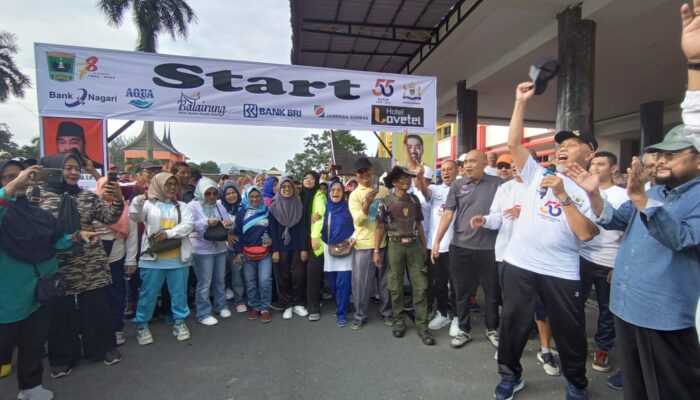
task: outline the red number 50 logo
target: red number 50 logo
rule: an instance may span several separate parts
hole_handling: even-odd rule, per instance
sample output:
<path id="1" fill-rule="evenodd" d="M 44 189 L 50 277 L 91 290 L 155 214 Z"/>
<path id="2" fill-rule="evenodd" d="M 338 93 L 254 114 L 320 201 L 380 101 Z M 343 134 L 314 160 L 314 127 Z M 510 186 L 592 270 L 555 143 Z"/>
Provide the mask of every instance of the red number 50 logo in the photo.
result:
<path id="1" fill-rule="evenodd" d="M 374 87 L 371 92 L 376 96 L 382 96 L 389 97 L 393 94 L 394 90 L 392 84 L 396 80 L 377 79 Z"/>

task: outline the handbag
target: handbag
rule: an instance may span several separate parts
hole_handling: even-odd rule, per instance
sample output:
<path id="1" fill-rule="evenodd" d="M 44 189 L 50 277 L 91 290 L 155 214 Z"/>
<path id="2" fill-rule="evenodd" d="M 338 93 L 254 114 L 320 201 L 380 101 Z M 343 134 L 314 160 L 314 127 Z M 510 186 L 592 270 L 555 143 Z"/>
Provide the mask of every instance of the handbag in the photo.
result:
<path id="1" fill-rule="evenodd" d="M 204 233 L 203 237 L 205 240 L 217 242 L 226 241 L 228 238 L 228 229 L 224 226 L 222 221 L 223 219 L 217 205 L 216 209 L 219 213 L 221 218 L 222 218 L 217 225 L 213 226 L 209 226 Z"/>
<path id="2" fill-rule="evenodd" d="M 268 246 L 243 246 L 243 252 L 246 259 L 254 261 L 258 261 L 264 259 L 268 255 L 270 247 Z"/>
<path id="3" fill-rule="evenodd" d="M 151 234 L 147 239 L 148 243 L 148 249 L 142 252 L 142 254 L 149 254 L 154 257 L 157 254 L 169 251 L 180 248 L 182 240 L 181 238 L 172 238 L 159 241 L 155 240 L 155 234 Z M 175 207 L 178 215 L 177 224 L 179 224 L 181 219 L 181 212 L 178 203 Z"/>
<path id="4" fill-rule="evenodd" d="M 48 276 L 42 277 L 40 272 L 36 264 L 33 265 L 37 281 L 37 285 L 35 291 L 35 295 L 38 302 L 43 305 L 52 303 L 66 295 L 66 285 L 64 279 L 58 272 Z"/>
<path id="5" fill-rule="evenodd" d="M 340 258 L 348 256 L 352 253 L 353 247 L 351 244 L 350 239 L 346 239 L 345 241 L 339 243 L 333 244 L 328 244 L 328 251 L 331 256 Z M 330 241 L 331 221 L 331 215 L 329 211 L 328 216 L 328 241 Z"/>

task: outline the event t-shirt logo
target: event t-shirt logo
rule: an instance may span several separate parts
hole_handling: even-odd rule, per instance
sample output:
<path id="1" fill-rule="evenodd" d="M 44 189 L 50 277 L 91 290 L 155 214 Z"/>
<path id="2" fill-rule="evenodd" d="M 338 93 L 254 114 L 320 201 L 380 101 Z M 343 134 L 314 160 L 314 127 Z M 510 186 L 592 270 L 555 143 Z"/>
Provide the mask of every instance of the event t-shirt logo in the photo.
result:
<path id="1" fill-rule="evenodd" d="M 396 80 L 381 79 L 377 79 L 373 89 L 371 89 L 373 95 L 378 97 L 381 96 L 388 97 L 392 96 L 394 92 L 394 88 L 392 84 Z"/>
<path id="2" fill-rule="evenodd" d="M 151 107 L 154 103 L 153 101 L 149 101 L 148 99 L 154 99 L 153 89 L 131 88 L 127 88 L 125 97 L 133 99 L 128 103 L 140 109 L 147 109 Z"/>
<path id="3" fill-rule="evenodd" d="M 560 203 L 553 201 L 549 200 L 539 209 L 540 213 L 544 216 L 550 216 L 556 218 L 562 214 L 562 209 Z"/>
<path id="4" fill-rule="evenodd" d="M 80 70 L 79 75 L 79 79 L 83 80 L 83 78 L 88 72 L 93 73 L 91 72 L 96 72 L 98 69 L 97 64 L 99 60 L 98 57 L 94 56 L 90 56 L 82 63 L 81 63 L 83 68 Z"/>
<path id="5" fill-rule="evenodd" d="M 51 52 L 47 52 L 47 61 L 49 72 L 49 76 L 51 80 L 62 82 L 72 81 L 73 80 L 75 65 L 75 53 Z"/>

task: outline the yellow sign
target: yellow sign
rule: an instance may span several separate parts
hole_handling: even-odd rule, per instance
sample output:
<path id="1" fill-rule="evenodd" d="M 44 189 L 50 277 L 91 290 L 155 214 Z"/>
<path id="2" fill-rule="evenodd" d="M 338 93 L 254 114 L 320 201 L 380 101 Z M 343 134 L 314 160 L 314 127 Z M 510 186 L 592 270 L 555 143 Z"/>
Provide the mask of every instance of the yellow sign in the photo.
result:
<path id="1" fill-rule="evenodd" d="M 413 134 L 409 133 L 407 142 L 408 150 L 412 158 L 419 163 L 422 161 L 426 167 L 427 166 L 434 170 L 435 164 L 435 135 L 429 134 Z M 406 166 L 407 162 L 407 156 L 404 147 L 404 133 L 393 133 L 392 138 L 394 158 L 398 161 L 401 166 Z"/>

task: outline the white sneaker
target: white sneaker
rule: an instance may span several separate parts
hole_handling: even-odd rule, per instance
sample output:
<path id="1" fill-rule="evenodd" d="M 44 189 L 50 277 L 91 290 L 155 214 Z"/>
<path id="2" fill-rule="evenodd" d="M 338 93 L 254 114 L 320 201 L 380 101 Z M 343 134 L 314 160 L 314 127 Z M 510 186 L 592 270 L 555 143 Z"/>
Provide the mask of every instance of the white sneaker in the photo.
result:
<path id="1" fill-rule="evenodd" d="M 450 325 L 451 321 L 448 317 L 442 315 L 440 311 L 438 311 L 430 322 L 428 326 L 429 330 L 438 330 L 448 325 Z"/>
<path id="2" fill-rule="evenodd" d="M 487 330 L 485 334 L 486 337 L 491 343 L 495 348 L 498 348 L 499 340 L 499 334 L 497 330 L 489 331 Z"/>
<path id="3" fill-rule="evenodd" d="M 294 306 L 293 308 L 293 312 L 299 316 L 301 317 L 305 317 L 309 314 L 307 310 L 304 306 Z"/>
<path id="4" fill-rule="evenodd" d="M 20 400 L 52 400 L 54 397 L 52 392 L 46 389 L 41 385 L 39 385 L 33 388 L 22 390 L 19 393 L 17 397 Z"/>
<path id="5" fill-rule="evenodd" d="M 201 320 L 198 320 L 198 322 L 204 325 L 209 326 L 217 325 L 218 321 L 215 317 L 211 316 L 209 316 Z"/>
<path id="6" fill-rule="evenodd" d="M 451 325 L 449 331 L 449 336 L 454 337 L 458 335 L 460 331 L 458 318 L 454 317 L 452 320 Z"/>
<path id="7" fill-rule="evenodd" d="M 234 297 L 234 292 L 230 289 L 226 289 L 225 292 L 225 299 L 228 300 L 232 300 Z"/>
<path id="8" fill-rule="evenodd" d="M 231 317 L 232 313 L 231 312 L 228 308 L 224 308 L 226 309 L 221 310 L 219 314 L 221 318 L 227 318 Z"/>
<path id="9" fill-rule="evenodd" d="M 293 316 L 293 309 L 294 308 L 290 307 L 284 310 L 282 318 L 288 320 L 292 318 Z"/>
<path id="10" fill-rule="evenodd" d="M 236 311 L 239 313 L 243 313 L 247 312 L 247 306 L 244 304 L 240 304 L 236 306 Z"/>

